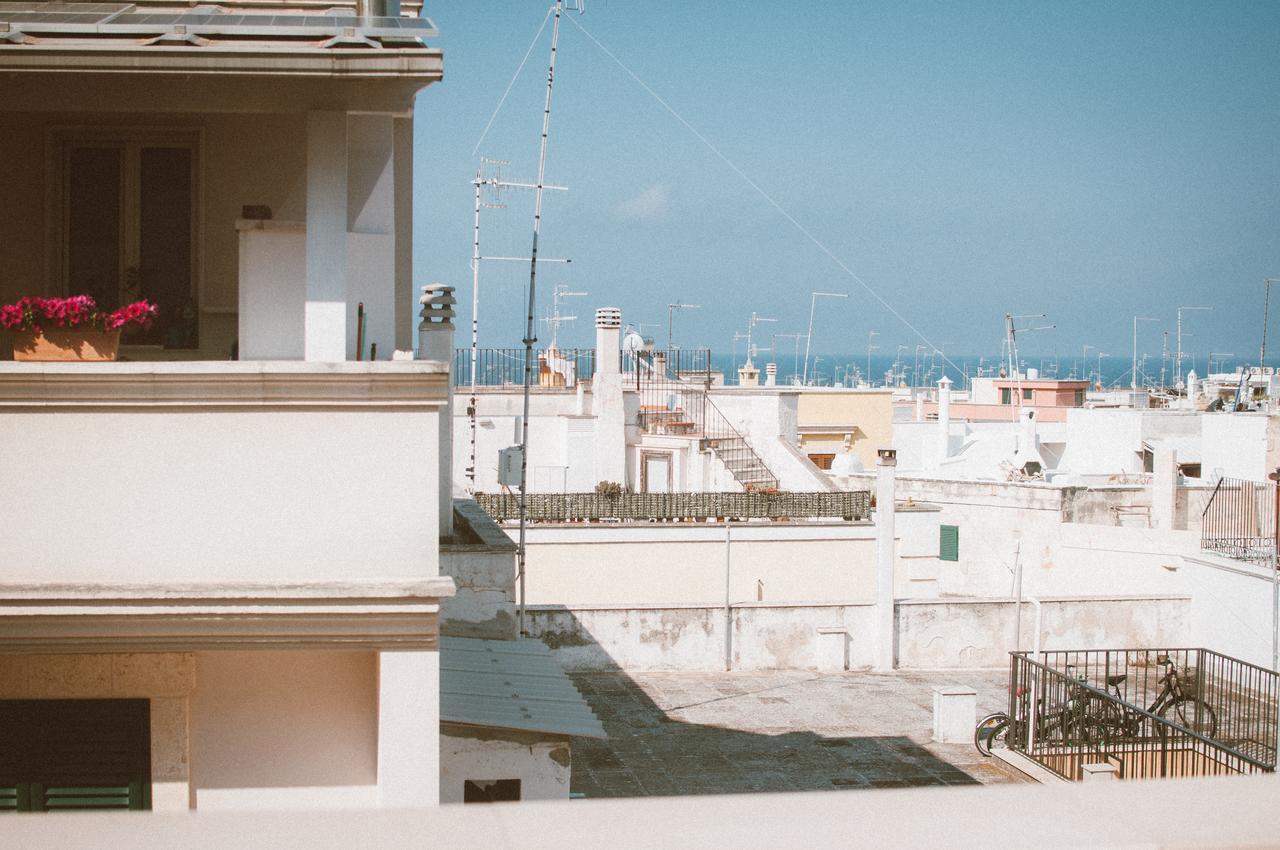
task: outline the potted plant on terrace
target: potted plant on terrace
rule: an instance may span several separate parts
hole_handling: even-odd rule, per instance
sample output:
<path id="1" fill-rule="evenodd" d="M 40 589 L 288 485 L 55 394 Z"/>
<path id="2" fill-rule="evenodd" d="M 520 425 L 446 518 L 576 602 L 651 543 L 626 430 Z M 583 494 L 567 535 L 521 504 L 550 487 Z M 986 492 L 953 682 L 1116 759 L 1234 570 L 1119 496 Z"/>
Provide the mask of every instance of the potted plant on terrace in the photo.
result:
<path id="1" fill-rule="evenodd" d="M 13 340 L 14 359 L 21 361 L 113 361 L 117 357 L 121 330 L 130 325 L 148 326 L 158 313 L 157 307 L 143 300 L 106 312 L 99 310 L 94 299 L 86 294 L 64 298 L 24 297 L 14 304 L 0 306 L 0 326 L 9 331 Z"/>

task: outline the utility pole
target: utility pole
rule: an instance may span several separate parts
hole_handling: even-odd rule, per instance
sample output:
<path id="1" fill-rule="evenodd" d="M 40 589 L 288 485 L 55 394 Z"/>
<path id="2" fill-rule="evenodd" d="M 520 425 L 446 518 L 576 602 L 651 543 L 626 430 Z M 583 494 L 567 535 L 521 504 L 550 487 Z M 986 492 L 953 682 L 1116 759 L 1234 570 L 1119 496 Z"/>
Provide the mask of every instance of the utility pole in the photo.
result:
<path id="1" fill-rule="evenodd" d="M 678 309 L 700 309 L 702 305 L 694 304 L 687 304 L 679 302 L 668 304 L 668 333 L 667 348 L 669 352 L 672 348 L 672 334 L 673 312 Z"/>
<path id="2" fill-rule="evenodd" d="M 1182 314 L 1184 311 L 1197 310 L 1212 310 L 1211 306 L 1178 306 L 1177 311 L 1177 351 L 1175 359 L 1175 387 L 1179 389 L 1185 388 L 1185 383 L 1183 379 L 1181 364 L 1183 359 L 1182 346 Z"/>
<path id="3" fill-rule="evenodd" d="M 815 306 L 817 297 L 849 298 L 847 293 L 837 293 L 814 291 L 811 294 L 811 310 L 809 321 L 808 333 L 806 337 L 806 346 L 804 372 L 802 378 L 802 382 L 807 383 L 807 373 L 808 367 Z"/>
<path id="4" fill-rule="evenodd" d="M 1138 389 L 1138 368 L 1137 345 L 1137 325 L 1139 321 L 1158 321 L 1158 319 L 1147 317 L 1143 317 L 1135 315 L 1133 319 L 1133 343 L 1132 360 L 1131 391 L 1136 393 Z"/>

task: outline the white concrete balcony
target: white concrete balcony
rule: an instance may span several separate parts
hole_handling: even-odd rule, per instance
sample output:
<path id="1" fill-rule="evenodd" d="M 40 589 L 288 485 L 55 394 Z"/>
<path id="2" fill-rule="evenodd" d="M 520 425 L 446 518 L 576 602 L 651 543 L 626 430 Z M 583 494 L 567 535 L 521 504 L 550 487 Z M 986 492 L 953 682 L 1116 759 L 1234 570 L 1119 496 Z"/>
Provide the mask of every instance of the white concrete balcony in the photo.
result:
<path id="1" fill-rule="evenodd" d="M 412 361 L 367 363 L 227 362 L 65 364 L 0 363 L 0 435 L 5 467 L 0 493 L 0 551 L 7 583 L 313 582 L 330 580 L 421 579 L 438 576 L 438 428 L 448 389 L 445 364 Z"/>

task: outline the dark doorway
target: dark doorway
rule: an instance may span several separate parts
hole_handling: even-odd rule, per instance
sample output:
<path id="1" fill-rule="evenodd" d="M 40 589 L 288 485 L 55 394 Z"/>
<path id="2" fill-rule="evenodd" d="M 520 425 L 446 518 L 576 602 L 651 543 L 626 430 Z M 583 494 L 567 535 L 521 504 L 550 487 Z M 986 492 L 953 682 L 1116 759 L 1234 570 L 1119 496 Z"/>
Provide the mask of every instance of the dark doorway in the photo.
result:
<path id="1" fill-rule="evenodd" d="M 150 808 L 150 705 L 147 699 L 70 699 L 66 700 L 0 700 L 0 811 L 41 811 Z"/>

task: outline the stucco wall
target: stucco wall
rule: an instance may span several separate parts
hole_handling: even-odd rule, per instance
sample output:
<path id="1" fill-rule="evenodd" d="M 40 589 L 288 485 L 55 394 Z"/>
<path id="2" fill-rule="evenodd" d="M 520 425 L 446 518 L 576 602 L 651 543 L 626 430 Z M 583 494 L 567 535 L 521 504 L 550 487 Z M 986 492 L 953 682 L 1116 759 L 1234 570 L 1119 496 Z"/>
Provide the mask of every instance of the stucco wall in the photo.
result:
<path id="1" fill-rule="evenodd" d="M 528 613 L 529 634 L 545 641 L 566 670 L 725 670 L 726 616 L 722 606 L 533 606 Z M 869 667 L 874 663 L 876 612 L 871 604 L 793 604 L 747 603 L 730 608 L 732 669 L 843 669 L 845 656 L 840 648 L 847 639 L 847 665 L 852 669 Z M 912 669 L 999 667 L 1007 664 L 1007 653 L 1013 649 L 1015 602 L 1005 599 L 900 600 L 896 607 L 897 666 Z M 1043 600 L 1042 649 L 1159 645 L 1177 645 L 1190 639 L 1189 601 L 1186 597 L 1149 595 L 1134 597 L 1108 596 Z M 1023 648 L 1033 645 L 1034 617 L 1031 604 L 1023 604 Z"/>
<path id="2" fill-rule="evenodd" d="M 464 783 L 469 780 L 487 781 L 519 778 L 521 782 L 521 800 L 567 800 L 569 796 L 571 767 L 570 745 L 567 739 L 503 730 L 499 736 L 493 731 L 453 724 L 443 724 L 441 738 L 441 761 L 440 802 L 445 803 L 462 803 L 464 798 Z"/>
<path id="3" fill-rule="evenodd" d="M 834 429 L 847 429 L 852 441 L 852 450 L 867 469 L 875 466 L 878 449 L 893 444 L 893 391 L 889 389 L 857 390 L 853 389 L 805 387 L 801 389 L 797 407 L 798 430 L 801 449 L 806 452 L 837 452 L 842 450 L 845 430 L 835 434 Z"/>
<path id="4" fill-rule="evenodd" d="M 378 695 L 376 653 L 368 652 L 280 651 L 228 651 L 196 653 L 196 686 L 191 698 L 191 774 L 196 806 L 200 809 L 265 809 L 370 806 L 377 803 Z"/>
<path id="5" fill-rule="evenodd" d="M 1277 437 L 1280 430 L 1280 417 L 1257 413 L 1224 413 L 1203 416 L 1203 441 L 1202 474 L 1207 482 L 1222 477 L 1242 478 L 1247 480 L 1264 481 L 1269 473 L 1274 470 L 1280 450 L 1280 441 Z"/>
<path id="6" fill-rule="evenodd" d="M 1186 558 L 1184 566 L 1186 585 L 1192 596 L 1190 615 L 1191 643 L 1271 669 L 1273 660 L 1273 593 L 1271 572 L 1265 568 L 1204 553 Z"/>

